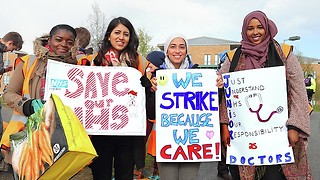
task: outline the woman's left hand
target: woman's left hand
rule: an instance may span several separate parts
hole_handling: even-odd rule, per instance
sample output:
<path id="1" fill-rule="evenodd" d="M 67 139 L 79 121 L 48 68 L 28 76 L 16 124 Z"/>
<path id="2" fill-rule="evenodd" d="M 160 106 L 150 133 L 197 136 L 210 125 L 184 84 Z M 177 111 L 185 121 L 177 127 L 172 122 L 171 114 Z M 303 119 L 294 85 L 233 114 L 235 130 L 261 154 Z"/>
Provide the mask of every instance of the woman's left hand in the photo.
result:
<path id="1" fill-rule="evenodd" d="M 288 129 L 288 134 L 289 146 L 290 146 L 294 148 L 296 143 L 298 142 L 299 138 L 299 134 L 297 130 L 291 129 L 289 131 Z"/>

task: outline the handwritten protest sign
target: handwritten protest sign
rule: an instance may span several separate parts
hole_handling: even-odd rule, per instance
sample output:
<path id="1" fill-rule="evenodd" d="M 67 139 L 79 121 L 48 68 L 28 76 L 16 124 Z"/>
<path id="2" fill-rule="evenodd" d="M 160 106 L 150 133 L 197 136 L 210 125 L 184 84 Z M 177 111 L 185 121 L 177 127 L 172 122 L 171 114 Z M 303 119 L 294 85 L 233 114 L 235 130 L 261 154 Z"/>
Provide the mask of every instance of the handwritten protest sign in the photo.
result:
<path id="1" fill-rule="evenodd" d="M 264 68 L 223 74 L 225 93 L 229 118 L 230 122 L 229 127 L 231 140 L 230 141 L 231 146 L 227 148 L 227 164 L 248 165 L 252 166 L 257 165 L 281 164 L 294 162 L 292 149 L 289 145 L 287 134 L 286 122 L 288 118 L 287 97 L 286 87 L 285 66 L 279 66 L 281 67 Z"/>
<path id="2" fill-rule="evenodd" d="M 221 153 L 220 150 L 220 131 L 218 109 L 218 91 L 216 85 L 216 74 L 214 70 L 210 69 L 180 69 L 178 70 L 161 70 L 157 71 L 157 80 L 158 84 L 156 94 L 156 143 L 156 154 L 157 162 L 189 162 L 212 161 L 219 161 Z"/>
<path id="3" fill-rule="evenodd" d="M 49 98 L 51 93 L 57 94 L 65 104 L 71 107 L 85 128 L 88 134 L 95 135 L 145 135 L 146 122 L 145 105 L 145 93 L 144 89 L 140 84 L 141 73 L 136 69 L 128 67 L 109 67 L 87 66 L 80 66 L 63 63 L 55 61 L 48 60 L 45 91 L 45 99 Z"/>

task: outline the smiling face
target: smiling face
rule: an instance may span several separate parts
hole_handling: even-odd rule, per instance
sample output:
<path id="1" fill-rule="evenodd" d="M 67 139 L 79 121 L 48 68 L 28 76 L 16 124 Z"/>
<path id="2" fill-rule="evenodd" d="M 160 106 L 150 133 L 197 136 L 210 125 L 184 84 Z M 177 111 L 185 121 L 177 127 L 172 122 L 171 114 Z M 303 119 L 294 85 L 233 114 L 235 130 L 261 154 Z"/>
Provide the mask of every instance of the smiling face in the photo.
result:
<path id="1" fill-rule="evenodd" d="M 251 19 L 248 25 L 246 32 L 247 37 L 250 42 L 256 45 L 261 43 L 266 37 L 266 34 L 265 30 L 259 20 L 255 18 L 254 18 L 252 19 Z"/>
<path id="2" fill-rule="evenodd" d="M 120 51 L 124 50 L 127 46 L 129 42 L 130 38 L 130 32 L 128 28 L 122 24 L 120 23 L 114 28 L 110 34 L 109 39 L 111 45 L 117 53 L 118 55 Z"/>
<path id="3" fill-rule="evenodd" d="M 52 38 L 49 39 L 48 42 L 53 52 L 58 55 L 66 55 L 69 51 L 74 45 L 74 40 L 75 38 L 72 32 L 69 31 L 64 29 L 59 29 L 53 34 Z"/>
<path id="4" fill-rule="evenodd" d="M 183 38 L 178 37 L 174 39 L 170 42 L 170 43 L 168 47 L 167 54 L 171 62 L 177 70 L 180 66 L 184 60 L 187 54 L 187 50 L 186 43 Z"/>

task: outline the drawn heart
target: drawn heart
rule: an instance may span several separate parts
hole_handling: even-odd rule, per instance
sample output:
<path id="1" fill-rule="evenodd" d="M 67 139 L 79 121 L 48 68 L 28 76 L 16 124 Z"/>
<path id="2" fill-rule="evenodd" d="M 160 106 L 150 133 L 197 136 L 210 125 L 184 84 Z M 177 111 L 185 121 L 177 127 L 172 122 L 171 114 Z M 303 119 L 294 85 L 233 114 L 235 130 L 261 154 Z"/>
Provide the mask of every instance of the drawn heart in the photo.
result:
<path id="1" fill-rule="evenodd" d="M 214 135 L 214 132 L 212 131 L 208 131 L 207 130 L 206 135 L 210 140 Z"/>

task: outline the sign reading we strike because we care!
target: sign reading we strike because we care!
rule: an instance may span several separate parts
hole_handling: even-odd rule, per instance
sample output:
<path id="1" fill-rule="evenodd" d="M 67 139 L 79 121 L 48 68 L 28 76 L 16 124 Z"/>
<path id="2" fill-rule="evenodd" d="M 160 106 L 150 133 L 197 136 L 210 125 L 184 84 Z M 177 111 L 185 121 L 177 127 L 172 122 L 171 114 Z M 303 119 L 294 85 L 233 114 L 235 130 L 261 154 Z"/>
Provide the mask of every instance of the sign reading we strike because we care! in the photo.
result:
<path id="1" fill-rule="evenodd" d="M 289 146 L 286 123 L 288 119 L 287 96 L 285 70 L 284 66 L 265 68 L 235 72 L 223 74 L 226 102 L 229 119 L 230 144 L 227 148 L 227 164 L 246 165 L 254 166 L 259 165 L 284 164 L 294 162 L 293 149 Z"/>
<path id="2" fill-rule="evenodd" d="M 160 70 L 156 72 L 158 86 L 156 93 L 156 143 L 156 154 L 157 162 L 189 162 L 212 161 L 219 161 L 221 153 L 220 148 L 220 130 L 218 104 L 218 89 L 216 86 L 216 80 L 217 76 L 215 70 L 211 69 L 180 69 L 178 70 Z"/>

